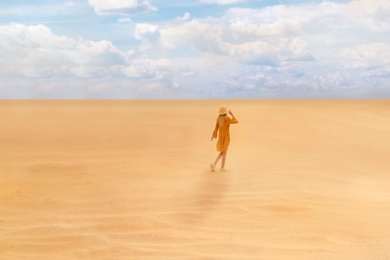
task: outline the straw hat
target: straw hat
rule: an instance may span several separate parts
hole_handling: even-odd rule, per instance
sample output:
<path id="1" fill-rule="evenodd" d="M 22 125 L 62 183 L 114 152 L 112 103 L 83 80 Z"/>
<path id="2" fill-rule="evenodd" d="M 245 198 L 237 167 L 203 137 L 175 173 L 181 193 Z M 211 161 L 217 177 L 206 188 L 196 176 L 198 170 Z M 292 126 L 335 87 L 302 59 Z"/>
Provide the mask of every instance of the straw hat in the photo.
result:
<path id="1" fill-rule="evenodd" d="M 224 115 L 228 113 L 228 110 L 226 106 L 223 105 L 219 107 L 218 111 L 219 115 Z"/>

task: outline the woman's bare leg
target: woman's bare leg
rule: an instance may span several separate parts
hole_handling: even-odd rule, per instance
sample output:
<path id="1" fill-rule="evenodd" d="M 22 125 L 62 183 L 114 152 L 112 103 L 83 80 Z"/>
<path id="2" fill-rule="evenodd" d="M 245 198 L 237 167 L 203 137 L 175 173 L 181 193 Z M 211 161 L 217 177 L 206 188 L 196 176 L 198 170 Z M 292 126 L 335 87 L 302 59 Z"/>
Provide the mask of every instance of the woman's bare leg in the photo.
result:
<path id="1" fill-rule="evenodd" d="M 214 163 L 215 166 L 218 162 L 223 156 L 223 153 L 225 152 L 220 152 L 217 157 Z"/>
<path id="2" fill-rule="evenodd" d="M 226 160 L 227 150 L 223 152 L 222 158 L 222 162 L 221 169 L 224 170 L 225 168 L 225 164 Z"/>
<path id="3" fill-rule="evenodd" d="M 223 153 L 225 152 L 220 152 L 217 157 L 214 163 L 212 164 L 210 164 L 210 168 L 213 173 L 215 171 L 215 167 L 218 162 L 223 156 Z"/>

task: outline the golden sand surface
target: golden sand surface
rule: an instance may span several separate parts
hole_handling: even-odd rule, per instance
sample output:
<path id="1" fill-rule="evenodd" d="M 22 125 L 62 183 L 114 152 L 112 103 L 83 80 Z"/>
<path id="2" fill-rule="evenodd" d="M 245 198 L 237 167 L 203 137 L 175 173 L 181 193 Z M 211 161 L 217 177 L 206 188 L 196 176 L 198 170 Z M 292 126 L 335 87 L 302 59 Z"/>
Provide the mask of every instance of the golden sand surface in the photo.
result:
<path id="1" fill-rule="evenodd" d="M 340 259 L 345 260 L 390 259 L 390 100 L 300 100 L 124 101 L 3 101 L 0 107 L 0 259 L 198 259 Z M 210 141 L 219 104 L 226 104 L 234 113 L 240 123 L 230 126 L 231 142 L 226 164 L 227 172 L 210 172 L 209 165 L 216 157 L 215 141 Z"/>

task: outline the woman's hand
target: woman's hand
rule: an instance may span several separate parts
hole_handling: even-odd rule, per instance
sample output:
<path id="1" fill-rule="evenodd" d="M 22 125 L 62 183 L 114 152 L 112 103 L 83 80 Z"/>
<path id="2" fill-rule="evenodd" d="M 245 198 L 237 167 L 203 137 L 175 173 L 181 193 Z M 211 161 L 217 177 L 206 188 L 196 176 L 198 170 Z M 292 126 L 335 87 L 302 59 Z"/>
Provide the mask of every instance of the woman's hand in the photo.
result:
<path id="1" fill-rule="evenodd" d="M 234 116 L 231 110 L 230 109 L 228 113 L 234 118 Z"/>

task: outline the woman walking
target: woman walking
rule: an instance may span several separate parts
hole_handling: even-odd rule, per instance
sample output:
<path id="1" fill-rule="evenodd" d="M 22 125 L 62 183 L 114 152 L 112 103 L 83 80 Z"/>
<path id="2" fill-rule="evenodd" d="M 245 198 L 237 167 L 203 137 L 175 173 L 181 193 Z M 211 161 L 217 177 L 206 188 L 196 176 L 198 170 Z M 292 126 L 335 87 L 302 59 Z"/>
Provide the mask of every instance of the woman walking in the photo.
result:
<path id="1" fill-rule="evenodd" d="M 220 106 L 218 111 L 219 115 L 216 121 L 215 129 L 212 134 L 211 140 L 218 137 L 216 148 L 220 152 L 217 157 L 214 163 L 211 163 L 210 166 L 211 171 L 214 172 L 217 163 L 222 157 L 221 171 L 225 171 L 226 157 L 230 141 L 230 135 L 229 130 L 230 124 L 237 124 L 238 121 L 230 110 L 227 109 L 226 106 Z M 231 118 L 227 116 L 228 113 L 233 117 Z"/>

